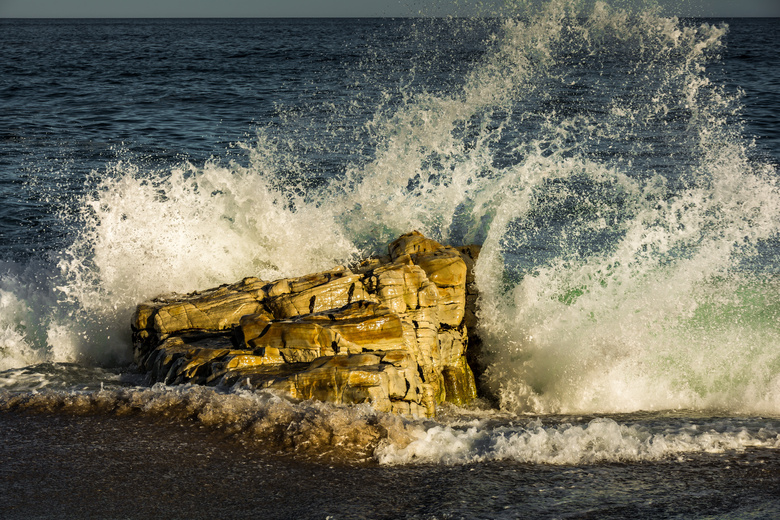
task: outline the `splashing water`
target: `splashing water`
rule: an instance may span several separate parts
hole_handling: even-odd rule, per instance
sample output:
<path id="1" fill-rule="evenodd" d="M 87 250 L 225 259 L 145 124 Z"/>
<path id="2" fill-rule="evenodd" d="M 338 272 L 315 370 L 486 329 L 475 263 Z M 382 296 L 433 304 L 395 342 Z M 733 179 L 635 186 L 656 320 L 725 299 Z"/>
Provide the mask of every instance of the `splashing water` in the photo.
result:
<path id="1" fill-rule="evenodd" d="M 318 171 L 316 182 L 292 154 L 300 134 L 261 128 L 257 139 L 240 144 L 247 161 L 186 163 L 162 172 L 150 172 L 129 161 L 112 165 L 79 204 L 74 242 L 57 256 L 56 268 L 33 297 L 8 275 L 0 288 L 3 369 L 44 361 L 127 362 L 130 353 L 126 328 L 137 301 L 165 292 L 198 290 L 251 275 L 272 279 L 325 269 L 380 248 L 401 233 L 416 229 L 443 242 L 484 244 L 476 272 L 480 292 L 480 332 L 488 352 L 486 381 L 505 409 L 520 412 L 622 412 L 646 409 L 701 408 L 780 413 L 780 292 L 778 240 L 780 199 L 775 168 L 754 159 L 740 123 L 740 98 L 710 78 L 728 28 L 688 24 L 647 11 L 634 14 L 599 2 L 587 9 L 575 1 L 553 0 L 527 16 L 506 18 L 488 34 L 480 60 L 449 90 L 411 89 L 384 98 L 354 133 L 373 145 L 370 155 L 349 154 L 340 171 Z M 321 127 L 321 149 L 336 140 L 335 123 Z"/>
<path id="2" fill-rule="evenodd" d="M 569 115 L 563 108 L 541 116 L 542 138 L 529 140 L 535 149 L 512 169 L 517 173 L 496 211 L 478 268 L 483 330 L 495 357 L 488 376 L 505 408 L 537 412 L 618 411 L 676 408 L 707 408 L 776 413 L 780 402 L 777 346 L 780 335 L 776 244 L 780 211 L 776 171 L 751 159 L 733 117 L 738 101 L 706 78 L 706 65 L 718 50 L 725 29 L 711 26 L 679 27 L 676 21 L 645 15 L 634 19 L 599 4 L 583 24 L 572 28 L 570 18 L 557 18 L 553 34 L 568 34 L 566 46 L 544 45 L 546 55 L 564 51 L 581 58 L 584 70 L 565 70 L 567 77 L 599 74 L 616 58 L 624 67 L 608 69 L 619 76 L 605 97 L 600 81 L 566 84 L 566 78 L 550 74 L 575 90 L 597 90 L 581 101 L 595 108 Z"/>

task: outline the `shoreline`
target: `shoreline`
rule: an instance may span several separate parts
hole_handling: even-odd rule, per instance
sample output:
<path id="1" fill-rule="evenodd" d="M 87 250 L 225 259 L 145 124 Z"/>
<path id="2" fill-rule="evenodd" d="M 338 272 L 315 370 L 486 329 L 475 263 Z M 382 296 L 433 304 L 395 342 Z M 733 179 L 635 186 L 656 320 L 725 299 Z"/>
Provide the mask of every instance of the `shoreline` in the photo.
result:
<path id="1" fill-rule="evenodd" d="M 318 519 L 397 518 L 494 518 L 583 516 L 665 518 L 672 515 L 730 514 L 739 517 L 769 518 L 780 513 L 776 497 L 780 495 L 780 453 L 776 450 L 750 450 L 742 454 L 699 454 L 682 461 L 676 459 L 653 462 L 588 464 L 577 466 L 498 462 L 459 464 L 419 464 L 398 466 L 325 464 L 259 452 L 194 424 L 166 423 L 135 417 L 0 412 L 0 493 L 5 519 L 174 518 L 201 519 L 249 517 Z"/>

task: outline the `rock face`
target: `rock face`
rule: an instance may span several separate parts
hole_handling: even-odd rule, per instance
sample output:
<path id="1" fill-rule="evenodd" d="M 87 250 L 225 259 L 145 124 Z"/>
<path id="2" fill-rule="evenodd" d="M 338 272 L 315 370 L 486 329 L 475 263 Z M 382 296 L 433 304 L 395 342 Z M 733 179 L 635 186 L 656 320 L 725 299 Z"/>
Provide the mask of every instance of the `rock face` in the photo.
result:
<path id="1" fill-rule="evenodd" d="M 154 381 L 175 384 L 241 385 L 257 388 L 273 388 L 298 399 L 316 399 L 344 404 L 370 402 L 375 409 L 415 417 L 434 415 L 436 403 L 447 401 L 462 405 L 476 396 L 476 384 L 466 356 L 470 329 L 473 325 L 475 296 L 472 269 L 479 251 L 478 246 L 451 247 L 440 244 L 414 231 L 389 244 L 389 256 L 367 259 L 351 269 L 339 266 L 327 272 L 269 282 L 253 278 L 201 292 L 162 296 L 138 305 L 131 324 L 136 364 Z"/>

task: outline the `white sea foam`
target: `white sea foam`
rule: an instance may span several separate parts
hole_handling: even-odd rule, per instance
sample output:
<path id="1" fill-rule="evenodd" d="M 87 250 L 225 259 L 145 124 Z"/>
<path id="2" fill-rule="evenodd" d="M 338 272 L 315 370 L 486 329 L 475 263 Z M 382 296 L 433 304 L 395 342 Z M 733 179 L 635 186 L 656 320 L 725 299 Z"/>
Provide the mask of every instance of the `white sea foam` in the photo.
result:
<path id="1" fill-rule="evenodd" d="M 492 427 L 488 422 L 478 421 L 467 427 L 437 426 L 415 430 L 412 434 L 414 440 L 405 446 L 385 443 L 378 448 L 376 458 L 384 464 L 426 463 L 464 463 L 505 460 L 514 462 L 570 465 L 617 462 L 653 461 L 680 458 L 690 454 L 739 452 L 752 447 L 780 449 L 780 434 L 774 427 L 749 429 L 742 426 L 724 425 L 713 422 L 702 425 L 690 423 L 672 427 L 668 423 L 663 431 L 654 431 L 647 425 L 621 423 L 609 418 L 597 418 L 584 423 L 545 424 L 542 420 L 532 420 L 522 426 L 508 426 Z"/>
<path id="2" fill-rule="evenodd" d="M 343 165 L 346 174 L 323 180 L 317 188 L 289 180 L 307 178 L 283 139 L 264 131 L 242 145 L 246 163 L 215 160 L 200 165 L 178 164 L 165 171 L 148 171 L 138 164 L 122 162 L 108 166 L 71 221 L 75 239 L 47 265 L 34 267 L 11 266 L 0 277 L 0 369 L 48 361 L 111 364 L 128 362 L 130 350 L 127 326 L 135 303 L 164 292 L 201 289 L 252 275 L 270 279 L 325 269 L 381 247 L 401 233 L 417 229 L 441 241 L 484 243 L 477 269 L 482 334 L 491 364 L 486 377 L 506 410 L 541 413 L 610 412 L 700 407 L 771 414 L 780 411 L 780 288 L 778 259 L 776 249 L 780 224 L 780 193 L 774 168 L 751 159 L 749 140 L 740 134 L 738 98 L 710 80 L 706 69 L 720 50 L 725 27 L 692 26 L 648 12 L 633 16 L 600 2 L 586 13 L 574 1 L 554 0 L 527 18 L 508 18 L 489 41 L 487 56 L 466 75 L 460 88 L 447 93 L 403 92 L 399 104 L 380 106 L 366 128 L 376 146 L 371 159 Z M 467 434 L 441 431 L 469 443 Z"/>
<path id="3" fill-rule="evenodd" d="M 477 268 L 481 297 L 482 332 L 494 359 L 487 376 L 505 409 L 545 413 L 610 412 L 684 407 L 777 413 L 779 403 L 776 345 L 780 342 L 777 255 L 762 258 L 766 272 L 751 272 L 743 267 L 762 243 L 777 241 L 780 218 L 780 194 L 774 169 L 748 159 L 748 148 L 732 118 L 739 102 L 705 77 L 706 64 L 719 49 L 725 29 L 711 26 L 683 27 L 674 20 L 647 15 L 634 19 L 601 3 L 582 24 L 560 14 L 565 2 L 553 2 L 532 24 L 569 37 L 565 50 L 556 46 L 555 38 L 537 39 L 543 61 L 557 63 L 574 50 L 630 55 L 623 79 L 612 79 L 612 90 L 603 101 L 610 111 L 593 116 L 548 113 L 540 133 L 526 142 L 527 158 L 508 173 Z M 648 137 L 671 140 L 670 155 L 679 157 L 670 170 L 660 158 L 656 164 L 643 163 L 641 155 L 664 144 L 642 145 Z M 589 151 L 593 140 L 623 149 L 623 157 L 612 161 L 594 160 Z M 554 66 L 541 75 L 555 86 L 561 80 Z M 686 133 L 663 131 L 676 121 L 685 121 Z M 588 75 L 589 69 L 565 71 L 568 76 Z"/>
<path id="4" fill-rule="evenodd" d="M 333 208 L 304 203 L 291 185 L 282 189 L 272 186 L 276 172 L 265 160 L 271 151 L 259 144 L 249 151 L 250 166 L 208 164 L 198 167 L 187 163 L 166 172 L 141 171 L 135 164 L 116 163 L 97 185 L 94 193 L 86 197 L 72 226 L 78 230 L 74 242 L 55 257 L 56 265 L 11 266 L 20 273 L 5 274 L 0 326 L 4 336 L 3 366 L 10 368 L 43 361 L 109 364 L 129 361 L 130 348 L 127 324 L 137 303 L 163 293 L 194 291 L 252 276 L 270 280 L 322 270 L 352 260 L 357 250 L 333 222 Z"/>
<path id="5" fill-rule="evenodd" d="M 46 285 L 45 276 L 40 275 L 42 270 L 40 265 L 29 266 L 25 269 L 20 269 L 18 265 L 4 261 L 0 266 L 0 318 L 0 370 L 15 368 L 44 361 L 51 356 L 51 348 L 40 348 L 46 345 L 46 325 L 42 318 L 54 300 Z"/>
<path id="6" fill-rule="evenodd" d="M 118 388 L 112 378 L 104 376 L 108 383 L 105 388 L 88 390 L 64 390 L 43 388 L 32 392 L 9 391 L 0 389 L 0 411 L 20 411 L 36 413 L 64 413 L 75 415 L 98 413 L 117 416 L 138 415 L 154 420 L 193 422 L 214 432 L 219 432 L 238 442 L 263 450 L 293 454 L 299 457 L 321 460 L 363 461 L 372 459 L 374 450 L 381 439 L 394 444 L 405 444 L 411 440 L 408 431 L 411 424 L 395 415 L 377 412 L 368 405 L 340 406 L 314 401 L 294 402 L 267 391 L 250 392 L 239 390 L 233 392 L 211 388 L 185 385 L 176 387 L 167 387 L 159 384 L 149 388 Z"/>
<path id="7" fill-rule="evenodd" d="M 17 385 L 36 383 L 40 389 L 30 392 L 0 389 L 0 411 L 47 413 L 126 415 L 142 416 L 154 421 L 192 422 L 253 449 L 284 453 L 307 459 L 349 462 L 373 461 L 386 465 L 426 463 L 460 464 L 493 461 L 508 461 L 539 464 L 572 465 L 619 462 L 678 460 L 705 454 L 741 453 L 750 448 L 780 449 L 780 431 L 777 420 L 752 418 L 741 419 L 645 417 L 625 418 L 564 419 L 553 417 L 536 419 L 492 412 L 454 412 L 456 419 L 410 420 L 373 410 L 369 405 L 345 406 L 313 401 L 292 401 L 267 391 L 226 390 L 195 386 L 120 387 L 118 377 L 109 373 L 91 374 L 102 383 L 90 389 L 68 390 L 33 380 L 34 374 L 16 373 Z M 78 367 L 50 367 L 49 372 L 64 371 L 77 378 Z"/>

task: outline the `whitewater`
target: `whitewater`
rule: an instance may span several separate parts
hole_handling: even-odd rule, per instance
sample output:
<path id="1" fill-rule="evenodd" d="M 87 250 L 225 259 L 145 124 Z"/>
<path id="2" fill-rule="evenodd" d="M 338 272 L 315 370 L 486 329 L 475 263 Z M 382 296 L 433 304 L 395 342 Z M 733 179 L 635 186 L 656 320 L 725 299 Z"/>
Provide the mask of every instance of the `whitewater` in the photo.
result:
<path id="1" fill-rule="evenodd" d="M 332 479 L 367 480 L 367 501 L 382 502 L 387 478 L 442 482 L 441 494 L 457 485 L 454 471 L 467 472 L 471 483 L 469 505 L 410 489 L 410 504 L 432 502 L 431 508 L 366 509 L 366 502 L 334 510 L 332 516 L 430 518 L 600 515 L 770 517 L 780 513 L 777 472 L 780 467 L 780 212 L 778 113 L 777 20 L 678 20 L 651 8 L 631 12 L 610 4 L 553 0 L 536 9 L 498 18 L 381 20 L 3 21 L 0 97 L 3 101 L 0 237 L 0 415 L 6 443 L 26 437 L 24 423 L 42 439 L 67 421 L 91 442 L 156 434 L 161 446 L 191 434 L 188 443 L 214 454 L 223 473 L 245 457 L 293 474 L 315 488 L 315 473 L 333 470 Z M 482 245 L 476 273 L 482 351 L 481 399 L 464 409 L 444 404 L 434 419 L 411 420 L 374 412 L 369 406 L 343 407 L 237 388 L 149 385 L 132 364 L 129 323 L 136 304 L 159 294 L 199 290 L 251 276 L 271 280 L 325 270 L 378 252 L 399 235 L 415 229 L 443 243 Z M 581 493 L 549 501 L 529 488 L 575 489 L 586 472 L 590 483 Z M 26 473 L 22 449 L 6 466 L 15 479 Z M 332 503 L 313 501 L 304 517 L 324 518 Z M 276 515 L 303 514 L 288 496 Z M 114 497 L 109 516 L 133 516 Z M 678 490 L 679 472 L 686 472 L 695 489 Z M 151 494 L 139 469 L 126 477 Z M 634 494 L 618 492 L 626 482 L 641 483 Z M 617 494 L 603 503 L 600 486 Z"/>

